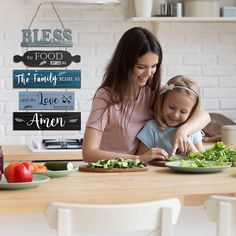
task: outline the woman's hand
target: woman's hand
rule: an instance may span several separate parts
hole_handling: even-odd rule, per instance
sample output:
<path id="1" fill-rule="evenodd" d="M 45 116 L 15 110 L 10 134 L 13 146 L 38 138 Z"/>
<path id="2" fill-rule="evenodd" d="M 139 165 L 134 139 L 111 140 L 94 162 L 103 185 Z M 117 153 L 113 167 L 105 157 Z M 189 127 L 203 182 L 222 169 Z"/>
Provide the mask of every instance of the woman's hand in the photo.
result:
<path id="1" fill-rule="evenodd" d="M 179 127 L 176 131 L 176 132 L 173 138 L 173 142 L 172 155 L 175 155 L 179 153 L 187 153 L 187 152 L 189 148 L 189 143 L 188 139 L 187 134 L 183 128 L 181 127 Z"/>
<path id="2" fill-rule="evenodd" d="M 143 162 L 148 163 L 155 159 L 156 160 L 166 160 L 168 158 L 168 154 L 164 149 L 158 148 L 152 148 L 150 149 L 141 155 L 139 156 L 139 160 Z"/>

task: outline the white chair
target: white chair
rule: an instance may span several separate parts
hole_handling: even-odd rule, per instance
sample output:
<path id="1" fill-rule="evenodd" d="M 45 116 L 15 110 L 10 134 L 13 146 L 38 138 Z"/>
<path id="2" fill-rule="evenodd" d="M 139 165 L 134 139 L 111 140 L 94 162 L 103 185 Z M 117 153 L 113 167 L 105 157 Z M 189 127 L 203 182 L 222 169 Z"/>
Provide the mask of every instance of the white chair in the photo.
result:
<path id="1" fill-rule="evenodd" d="M 217 236 L 231 236 L 236 235 L 236 198 L 234 197 L 219 196 L 215 196 L 213 195 L 206 201 L 205 206 L 208 216 L 210 220 L 217 223 L 217 229 L 216 227 Z"/>
<path id="2" fill-rule="evenodd" d="M 130 233 L 136 233 L 132 235 L 138 235 L 141 231 L 143 236 L 169 236 L 173 235 L 173 225 L 176 224 L 179 214 L 181 206 L 179 200 L 175 198 L 170 199 L 139 203 L 124 204 L 102 205 L 70 204 L 57 202 L 53 202 L 47 207 L 46 214 L 47 222 L 51 228 L 57 229 L 57 235 L 60 236 L 84 235 L 84 233 L 87 235 L 122 235 Z"/>

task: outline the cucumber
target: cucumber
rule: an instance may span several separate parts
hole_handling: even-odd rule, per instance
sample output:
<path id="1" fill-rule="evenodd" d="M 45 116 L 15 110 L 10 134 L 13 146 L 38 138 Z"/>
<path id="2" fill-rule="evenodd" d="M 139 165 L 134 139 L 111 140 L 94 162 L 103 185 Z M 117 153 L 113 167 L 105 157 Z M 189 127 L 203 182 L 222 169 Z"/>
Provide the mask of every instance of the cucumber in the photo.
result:
<path id="1" fill-rule="evenodd" d="M 56 171 L 63 170 L 73 170 L 73 164 L 70 162 L 47 162 L 43 165 L 46 166 L 48 170 Z"/>

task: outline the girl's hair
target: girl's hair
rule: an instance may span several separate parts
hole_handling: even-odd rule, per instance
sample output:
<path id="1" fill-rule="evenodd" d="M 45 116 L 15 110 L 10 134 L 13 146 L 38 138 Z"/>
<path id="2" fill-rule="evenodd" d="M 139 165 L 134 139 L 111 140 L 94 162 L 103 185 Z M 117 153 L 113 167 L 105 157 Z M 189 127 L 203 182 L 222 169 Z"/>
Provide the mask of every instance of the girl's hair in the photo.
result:
<path id="1" fill-rule="evenodd" d="M 154 102 L 156 102 L 154 115 L 157 122 L 161 130 L 167 129 L 167 125 L 165 123 L 164 118 L 162 112 L 164 101 L 165 98 L 168 93 L 169 92 L 174 90 L 187 95 L 188 96 L 190 96 L 196 100 L 194 101 L 196 101 L 188 118 L 185 122 L 190 118 L 191 118 L 196 111 L 200 108 L 200 89 L 196 83 L 188 78 L 188 77 L 181 75 L 177 75 L 169 80 L 165 86 L 161 90 L 159 99 Z"/>
<path id="2" fill-rule="evenodd" d="M 135 90 L 134 85 L 132 79 L 130 75 L 139 58 L 140 57 L 148 52 L 152 52 L 158 55 L 159 58 L 157 66 L 156 71 L 153 76 L 149 80 L 147 84 L 154 91 L 155 96 L 159 96 L 161 71 L 160 67 L 162 62 L 162 49 L 160 44 L 156 37 L 149 31 L 147 29 L 139 27 L 133 27 L 124 33 L 119 42 L 110 61 L 107 66 L 104 74 L 103 81 L 101 85 L 98 89 L 102 88 L 106 89 L 110 96 L 111 100 L 107 102 L 112 105 L 116 103 L 121 103 L 121 111 L 123 114 L 127 112 L 132 104 L 132 99 L 135 95 Z"/>

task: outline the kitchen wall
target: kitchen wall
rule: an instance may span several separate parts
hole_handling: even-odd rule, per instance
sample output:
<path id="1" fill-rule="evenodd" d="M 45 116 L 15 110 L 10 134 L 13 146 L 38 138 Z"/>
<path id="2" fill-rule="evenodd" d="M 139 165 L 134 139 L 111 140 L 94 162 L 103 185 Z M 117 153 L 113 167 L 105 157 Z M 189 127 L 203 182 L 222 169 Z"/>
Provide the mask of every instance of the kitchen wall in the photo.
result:
<path id="1" fill-rule="evenodd" d="M 121 0 L 122 4 L 118 6 L 106 6 L 55 4 L 57 10 L 66 28 L 72 29 L 74 46 L 67 49 L 72 55 L 79 54 L 82 59 L 80 63 L 72 63 L 68 69 L 80 69 L 82 74 L 82 89 L 76 90 L 76 110 L 82 113 L 82 131 L 13 131 L 12 125 L 13 121 L 13 112 L 19 111 L 19 89 L 13 89 L 12 82 L 12 69 L 26 69 L 23 63 L 13 63 L 13 55 L 22 55 L 27 49 L 19 47 L 22 40 L 21 29 L 29 27 L 38 5 L 26 0 L 1 0 L 0 11 L 0 124 L 0 144 L 24 144 L 29 142 L 33 139 L 40 140 L 44 138 L 82 138 L 85 125 L 90 109 L 92 97 L 102 78 L 104 68 L 122 34 L 128 29 L 134 26 L 146 27 L 154 32 L 160 40 L 164 50 L 163 77 L 164 82 L 174 75 L 179 74 L 185 74 L 197 81 L 202 91 L 202 106 L 210 112 L 219 112 L 236 121 L 236 23 L 159 23 L 158 32 L 156 23 L 134 23 L 130 18 L 135 15 L 132 0 Z M 38 28 L 61 28 L 60 23 L 50 5 L 43 4 L 33 22 L 31 29 Z"/>

